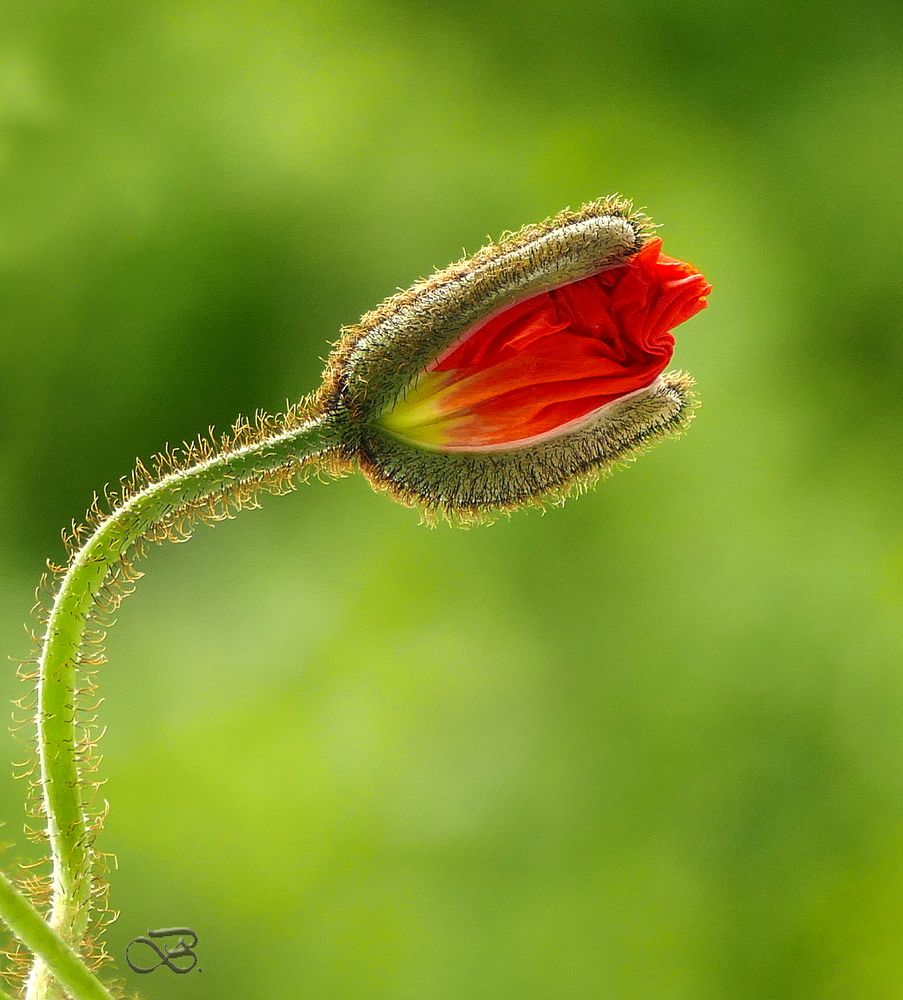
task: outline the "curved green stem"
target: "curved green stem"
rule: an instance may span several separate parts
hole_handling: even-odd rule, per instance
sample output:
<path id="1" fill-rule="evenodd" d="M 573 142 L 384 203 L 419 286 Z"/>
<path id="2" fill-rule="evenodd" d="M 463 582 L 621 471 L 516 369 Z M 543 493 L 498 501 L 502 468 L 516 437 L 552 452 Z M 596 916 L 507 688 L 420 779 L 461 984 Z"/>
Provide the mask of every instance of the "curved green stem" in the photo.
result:
<path id="1" fill-rule="evenodd" d="M 93 860 L 92 835 L 84 807 L 76 726 L 76 676 L 86 628 L 101 589 L 120 560 L 155 528 L 170 521 L 192 505 L 233 495 L 243 484 L 253 484 L 269 474 L 291 470 L 337 449 L 340 443 L 337 428 L 323 417 L 278 431 L 255 443 L 225 451 L 158 479 L 115 507 L 74 555 L 56 593 L 49 616 L 38 663 L 37 739 L 41 789 L 50 847 L 52 905 L 48 923 L 66 943 L 78 949 L 88 928 Z M 37 960 L 32 968 L 25 1000 L 52 1000 L 60 994 L 48 979 L 43 961 Z"/>
<path id="2" fill-rule="evenodd" d="M 85 967 L 76 952 L 51 929 L 27 898 L 15 888 L 6 876 L 0 873 L 0 916 L 35 956 L 39 956 L 60 985 L 76 1000 L 112 1000 L 111 995 L 95 976 Z M 8 996 L 0 989 L 0 997 Z"/>

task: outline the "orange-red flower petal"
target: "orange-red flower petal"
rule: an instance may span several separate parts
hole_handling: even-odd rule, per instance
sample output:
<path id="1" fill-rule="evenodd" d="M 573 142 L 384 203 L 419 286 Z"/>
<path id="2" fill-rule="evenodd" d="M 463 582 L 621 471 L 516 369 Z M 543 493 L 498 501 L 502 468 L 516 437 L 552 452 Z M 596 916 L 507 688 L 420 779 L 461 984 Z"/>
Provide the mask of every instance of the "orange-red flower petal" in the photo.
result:
<path id="1" fill-rule="evenodd" d="M 660 239 L 653 239 L 628 261 L 514 304 L 474 327 L 429 365 L 411 389 L 381 416 L 381 423 L 391 432 L 423 447 L 445 450 L 478 450 L 514 446 L 541 440 L 592 417 L 601 407 L 652 384 L 670 361 L 675 343 L 670 331 L 705 307 L 711 286 L 693 266 L 662 254 Z"/>

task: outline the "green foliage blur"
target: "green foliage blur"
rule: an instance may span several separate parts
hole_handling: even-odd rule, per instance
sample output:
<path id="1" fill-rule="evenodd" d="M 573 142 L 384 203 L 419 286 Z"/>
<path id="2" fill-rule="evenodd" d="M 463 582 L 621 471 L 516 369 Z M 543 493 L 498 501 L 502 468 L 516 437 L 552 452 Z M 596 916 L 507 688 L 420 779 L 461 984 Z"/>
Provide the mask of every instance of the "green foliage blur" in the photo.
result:
<path id="1" fill-rule="evenodd" d="M 665 1000 L 799 998 L 889 1000 L 903 996 L 903 578 L 900 126 L 903 122 L 902 9 L 894 4 L 585 3 L 242 0 L 142 3 L 56 1 L 3 5 L 0 43 L 0 651 L 27 656 L 23 625 L 44 557 L 62 558 L 58 531 L 139 456 L 314 389 L 329 340 L 381 298 L 498 233 L 614 190 L 636 199 L 662 225 L 666 252 L 697 264 L 716 287 L 708 310 L 679 331 L 676 364 L 695 374 L 703 406 L 690 432 L 560 511 L 521 514 L 485 530 L 430 530 L 355 477 L 303 490 L 146 560 L 147 578 L 121 611 L 102 678 L 107 825 L 99 845 L 118 856 L 111 901 L 121 915 L 107 937 L 129 987 L 151 1000 L 243 997 L 390 1000 Z M 202 973 L 135 975 L 121 961 L 126 942 L 153 927 L 195 927 Z M 22 833 L 24 782 L 0 781 L 7 863 L 36 856 Z M 24 692 L 8 664 L 0 689 L 4 702 Z M 2 761 L 23 760 L 23 746 L 4 734 Z"/>

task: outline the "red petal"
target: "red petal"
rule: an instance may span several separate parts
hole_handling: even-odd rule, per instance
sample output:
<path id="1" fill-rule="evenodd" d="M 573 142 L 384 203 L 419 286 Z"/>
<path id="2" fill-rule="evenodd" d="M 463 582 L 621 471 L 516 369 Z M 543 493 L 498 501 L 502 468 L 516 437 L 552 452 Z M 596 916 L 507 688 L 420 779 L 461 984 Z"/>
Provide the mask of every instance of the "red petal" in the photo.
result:
<path id="1" fill-rule="evenodd" d="M 434 396 L 428 375 L 419 398 L 432 400 L 431 438 L 438 436 L 448 448 L 479 448 L 510 444 L 544 435 L 588 415 L 608 403 L 652 384 L 671 359 L 675 342 L 670 331 L 705 307 L 711 287 L 691 265 L 661 254 L 661 239 L 652 239 L 627 262 L 515 304 L 468 332 L 461 340 L 429 367 L 428 371 L 447 373 L 448 378 L 436 379 Z"/>

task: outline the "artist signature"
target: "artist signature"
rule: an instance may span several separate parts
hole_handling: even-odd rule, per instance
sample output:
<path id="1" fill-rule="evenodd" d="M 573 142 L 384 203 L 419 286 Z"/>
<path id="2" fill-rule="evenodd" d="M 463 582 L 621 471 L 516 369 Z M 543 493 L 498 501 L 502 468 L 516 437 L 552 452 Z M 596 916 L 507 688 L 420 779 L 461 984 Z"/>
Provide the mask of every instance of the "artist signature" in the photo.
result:
<path id="1" fill-rule="evenodd" d="M 164 966 L 177 974 L 187 974 L 197 966 L 198 958 L 194 950 L 198 943 L 198 934 L 190 928 L 178 927 L 148 930 L 146 935 L 138 936 L 129 943 L 125 952 L 126 962 L 133 971 L 140 974 L 148 974 Z M 176 942 L 168 945 L 163 942 L 167 938 L 177 938 Z M 137 961 L 133 958 L 136 950 L 138 952 Z"/>

